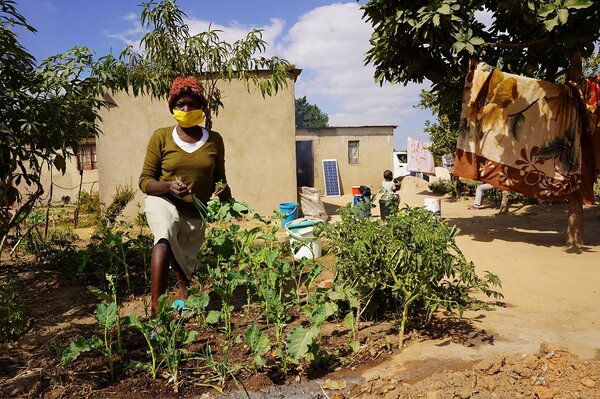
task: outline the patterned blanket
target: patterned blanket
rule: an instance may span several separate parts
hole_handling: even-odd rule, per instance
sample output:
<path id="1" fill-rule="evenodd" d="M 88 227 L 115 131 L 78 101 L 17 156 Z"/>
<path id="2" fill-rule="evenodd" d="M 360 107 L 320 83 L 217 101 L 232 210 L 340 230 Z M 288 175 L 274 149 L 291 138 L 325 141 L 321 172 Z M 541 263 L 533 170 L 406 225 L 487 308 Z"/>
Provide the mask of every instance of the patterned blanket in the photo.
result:
<path id="1" fill-rule="evenodd" d="M 471 62 L 466 79 L 462 104 L 462 110 L 455 162 L 455 175 L 487 182 L 499 188 L 546 200 L 564 198 L 577 193 L 585 203 L 593 203 L 593 187 L 600 158 L 600 139 L 590 131 L 587 115 L 579 91 L 574 88 L 502 72 L 484 63 Z"/>

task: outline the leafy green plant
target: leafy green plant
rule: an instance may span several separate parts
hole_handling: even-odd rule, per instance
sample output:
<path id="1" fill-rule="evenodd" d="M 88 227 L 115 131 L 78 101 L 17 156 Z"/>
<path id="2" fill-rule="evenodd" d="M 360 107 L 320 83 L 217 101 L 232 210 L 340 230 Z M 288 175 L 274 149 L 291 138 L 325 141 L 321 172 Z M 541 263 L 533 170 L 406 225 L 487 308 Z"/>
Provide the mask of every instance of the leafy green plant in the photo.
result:
<path id="1" fill-rule="evenodd" d="M 150 371 L 153 379 L 157 376 L 159 369 L 164 366 L 168 370 L 173 382 L 174 391 L 178 392 L 180 383 L 179 378 L 179 371 L 182 363 L 190 353 L 182 347 L 193 342 L 198 333 L 196 330 L 187 331 L 184 327 L 187 318 L 181 314 L 179 310 L 168 305 L 168 295 L 162 295 L 159 299 L 159 304 L 156 317 L 143 322 L 135 315 L 131 315 L 125 318 L 123 325 L 138 330 L 144 337 L 152 361 L 147 365 L 141 365 Z M 185 303 L 186 307 L 195 311 L 204 312 L 209 301 L 208 295 L 204 293 L 201 297 L 192 294 Z"/>
<path id="2" fill-rule="evenodd" d="M 271 347 L 271 343 L 266 333 L 262 332 L 258 326 L 254 324 L 248 326 L 244 334 L 244 341 L 249 348 L 252 354 L 252 363 L 257 366 L 264 366 L 266 363 L 264 357 L 269 351 Z"/>
<path id="3" fill-rule="evenodd" d="M 240 220 L 252 210 L 244 203 L 236 201 L 233 197 L 222 202 L 217 196 L 214 196 L 205 204 L 193 194 L 193 202 L 203 220 L 208 223 L 223 222 L 230 222 L 234 219 Z"/>
<path id="4" fill-rule="evenodd" d="M 214 291 L 221 298 L 221 311 L 220 315 L 224 325 L 224 330 L 227 337 L 229 337 L 231 333 L 231 316 L 234 309 L 232 302 L 234 292 L 237 287 L 243 285 L 247 281 L 245 275 L 239 270 L 229 265 L 219 266 L 213 268 L 209 268 L 209 274 L 211 281 L 211 286 Z"/>
<path id="5" fill-rule="evenodd" d="M 27 321 L 31 311 L 19 294 L 20 283 L 17 278 L 10 276 L 0 281 L 0 342 L 4 342 L 17 339 L 27 331 L 28 327 Z"/>
<path id="6" fill-rule="evenodd" d="M 455 188 L 452 182 L 447 180 L 441 179 L 437 179 L 427 185 L 429 188 L 433 193 L 438 195 L 451 194 L 455 192 Z"/>
<path id="7" fill-rule="evenodd" d="M 103 213 L 102 217 L 104 222 L 97 228 L 102 229 L 111 229 L 115 224 L 117 217 L 120 216 L 125 208 L 134 197 L 136 192 L 131 185 L 117 185 L 115 193 L 110 204 Z"/>
<path id="8" fill-rule="evenodd" d="M 470 290 L 478 290 L 489 296 L 500 297 L 500 293 L 493 290 L 493 286 L 501 286 L 497 276 L 488 272 L 482 277 L 477 276 L 473 263 L 467 261 L 455 242 L 458 230 L 423 208 L 412 208 L 406 207 L 383 223 L 378 220 L 366 220 L 358 218 L 347 208 L 341 211 L 342 221 L 334 224 L 325 230 L 325 236 L 330 239 L 331 250 L 338 256 L 336 282 L 354 289 L 360 304 L 358 308 L 366 309 L 371 301 L 376 297 L 377 305 L 372 311 L 378 314 L 388 311 L 400 310 L 399 347 L 402 348 L 405 330 L 408 322 L 424 316 L 426 321 L 430 321 L 439 307 L 456 312 L 460 316 L 465 306 L 472 300 L 469 294 Z M 357 310 L 357 318 L 361 316 L 363 310 Z"/>
<path id="9" fill-rule="evenodd" d="M 79 357 L 83 353 L 92 350 L 98 350 L 105 358 L 109 366 L 111 378 L 114 379 L 115 375 L 115 360 L 117 353 L 120 357 L 123 352 L 122 348 L 121 329 L 121 325 L 119 309 L 116 299 L 116 289 L 114 276 L 110 275 L 105 275 L 110 288 L 110 294 L 92 287 L 91 291 L 103 299 L 94 312 L 95 319 L 101 329 L 101 336 L 94 335 L 87 339 L 80 336 L 66 348 L 62 351 L 60 361 L 63 366 L 67 366 Z M 116 354 L 114 347 L 114 337 L 113 330 L 116 330 L 117 342 Z"/>

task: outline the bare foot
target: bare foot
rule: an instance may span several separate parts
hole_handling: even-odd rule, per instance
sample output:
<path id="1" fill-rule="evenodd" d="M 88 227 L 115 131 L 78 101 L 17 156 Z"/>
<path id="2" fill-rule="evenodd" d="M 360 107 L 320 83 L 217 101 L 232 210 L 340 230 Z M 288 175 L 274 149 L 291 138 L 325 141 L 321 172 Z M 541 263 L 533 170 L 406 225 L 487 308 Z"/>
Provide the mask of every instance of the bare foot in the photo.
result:
<path id="1" fill-rule="evenodd" d="M 177 291 L 176 298 L 177 299 L 186 300 L 188 299 L 190 295 L 186 288 L 185 289 L 180 287 Z"/>

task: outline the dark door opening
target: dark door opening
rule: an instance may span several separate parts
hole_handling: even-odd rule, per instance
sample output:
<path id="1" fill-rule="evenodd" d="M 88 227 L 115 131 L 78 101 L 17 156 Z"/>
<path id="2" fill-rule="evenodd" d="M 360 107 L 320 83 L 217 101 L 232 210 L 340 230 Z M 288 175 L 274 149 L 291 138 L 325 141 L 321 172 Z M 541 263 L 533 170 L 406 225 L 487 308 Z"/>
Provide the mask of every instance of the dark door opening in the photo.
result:
<path id="1" fill-rule="evenodd" d="M 296 154 L 297 176 L 297 186 L 300 187 L 305 186 L 314 187 L 314 163 L 313 156 L 312 141 L 296 141 Z"/>

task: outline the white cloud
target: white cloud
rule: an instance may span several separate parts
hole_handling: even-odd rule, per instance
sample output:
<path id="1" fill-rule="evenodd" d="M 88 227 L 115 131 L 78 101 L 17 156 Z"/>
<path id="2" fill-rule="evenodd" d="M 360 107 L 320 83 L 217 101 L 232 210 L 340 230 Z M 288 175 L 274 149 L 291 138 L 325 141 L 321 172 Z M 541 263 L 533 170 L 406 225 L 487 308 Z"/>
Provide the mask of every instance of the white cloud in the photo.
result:
<path id="1" fill-rule="evenodd" d="M 133 13 L 126 14 L 121 18 L 127 21 L 134 21 L 138 19 L 138 15 L 137 14 L 132 12 Z"/>
<path id="2" fill-rule="evenodd" d="M 266 51 L 267 56 L 276 55 L 284 58 L 303 70 L 296 83 L 296 97 L 307 96 L 308 101 L 319 106 L 329 117 L 331 125 L 400 125 L 396 132 L 396 148 L 404 148 L 406 135 L 422 140 L 426 139 L 422 133 L 423 121 L 431 116 L 429 112 L 414 109 L 422 85 L 412 84 L 407 86 L 386 84 L 380 86 L 373 78 L 375 68 L 370 65 L 364 66 L 364 57 L 370 46 L 369 40 L 372 33 L 372 27 L 362 20 L 362 12 L 356 2 L 333 4 L 316 8 L 303 15 L 285 33 L 286 22 L 280 18 L 272 18 L 269 24 L 255 25 L 242 24 L 234 21 L 224 25 L 211 23 L 207 20 L 190 18 L 186 21 L 192 34 L 206 31 L 210 25 L 212 29 L 223 31 L 218 37 L 230 43 L 243 37 L 252 29 L 263 29 L 263 40 L 270 44 Z M 141 37 L 141 27 L 137 23 L 128 31 L 114 36 L 129 44 L 134 36 Z"/>
<path id="3" fill-rule="evenodd" d="M 289 30 L 287 34 L 277 46 L 278 52 L 289 61 L 303 69 L 296 86 L 297 97 L 307 96 L 309 102 L 317 105 L 329 115 L 330 124 L 339 126 L 391 124 L 400 126 L 396 131 L 396 147 L 405 148 L 405 139 L 407 135 L 420 139 L 426 139 L 422 134 L 423 121 L 430 115 L 413 107 L 418 101 L 418 94 L 423 86 L 414 84 L 404 86 L 385 83 L 381 86 L 373 80 L 375 67 L 370 65 L 364 66 L 364 57 L 370 46 L 369 40 L 372 33 L 372 27 L 362 20 L 362 12 L 357 3 L 338 3 L 316 8 L 303 15 Z"/>

